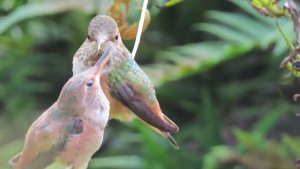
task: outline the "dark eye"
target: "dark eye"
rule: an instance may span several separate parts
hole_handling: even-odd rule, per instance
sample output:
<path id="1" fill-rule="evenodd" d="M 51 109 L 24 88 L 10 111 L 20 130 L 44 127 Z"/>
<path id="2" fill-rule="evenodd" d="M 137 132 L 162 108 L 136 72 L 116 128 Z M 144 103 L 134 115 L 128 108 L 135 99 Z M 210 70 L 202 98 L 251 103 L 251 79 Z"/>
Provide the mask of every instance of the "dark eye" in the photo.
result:
<path id="1" fill-rule="evenodd" d="M 91 87 L 93 85 L 94 81 L 93 80 L 89 80 L 86 84 L 86 86 Z"/>
<path id="2" fill-rule="evenodd" d="M 117 35 L 113 38 L 116 40 L 118 40 L 119 36 Z"/>

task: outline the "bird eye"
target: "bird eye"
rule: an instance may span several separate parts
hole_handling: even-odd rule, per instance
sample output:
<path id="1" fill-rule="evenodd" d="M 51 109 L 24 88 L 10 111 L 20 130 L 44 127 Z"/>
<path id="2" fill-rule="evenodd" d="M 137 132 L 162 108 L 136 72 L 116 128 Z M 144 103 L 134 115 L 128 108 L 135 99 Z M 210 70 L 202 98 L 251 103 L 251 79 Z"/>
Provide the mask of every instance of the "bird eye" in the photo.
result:
<path id="1" fill-rule="evenodd" d="M 93 80 L 89 80 L 86 84 L 86 86 L 91 87 L 93 85 L 94 81 Z"/>
<path id="2" fill-rule="evenodd" d="M 113 38 L 116 40 L 118 40 L 119 36 L 117 35 Z"/>

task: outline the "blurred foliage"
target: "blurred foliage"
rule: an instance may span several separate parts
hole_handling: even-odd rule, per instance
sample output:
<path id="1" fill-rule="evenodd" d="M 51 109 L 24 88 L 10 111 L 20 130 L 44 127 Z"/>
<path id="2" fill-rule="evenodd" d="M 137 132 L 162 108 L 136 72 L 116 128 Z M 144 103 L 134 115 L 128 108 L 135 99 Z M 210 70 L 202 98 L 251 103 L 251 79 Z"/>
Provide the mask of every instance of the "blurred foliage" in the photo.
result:
<path id="1" fill-rule="evenodd" d="M 299 106 L 291 101 L 293 94 L 300 89 L 293 79 L 279 71 L 279 63 L 289 50 L 284 39 L 275 26 L 275 21 L 259 14 L 248 1 L 235 0 L 231 1 L 184 1 L 169 8 L 162 8 L 158 6 L 180 1 L 154 0 L 149 3 L 149 10 L 152 18 L 149 27 L 143 35 L 141 44 L 136 58 L 156 86 L 158 98 L 164 112 L 180 126 L 180 131 L 175 137 L 181 147 L 179 151 L 174 150 L 167 141 L 137 121 L 124 124 L 113 120 L 108 125 L 102 147 L 93 158 L 89 168 L 130 168 L 163 169 L 169 168 L 238 169 L 285 169 L 294 168 L 294 162 L 300 154 L 299 121 Z M 0 122 L 0 168 L 9 169 L 7 160 L 21 150 L 25 133 L 33 120 L 45 109 L 55 101 L 62 86 L 71 75 L 72 57 L 85 38 L 89 21 L 96 13 L 105 14 L 113 1 L 77 0 L 2 0 L 0 4 Z M 281 17 L 277 22 L 290 41 L 295 41 L 291 20 Z M 137 21 L 141 12 L 132 6 L 140 6 L 142 1 L 131 1 L 128 21 Z M 127 47 L 131 49 L 134 41 L 125 41 Z"/>
<path id="2" fill-rule="evenodd" d="M 283 7 L 281 7 L 277 4 L 278 0 L 251 0 L 251 3 L 256 10 L 262 14 L 268 16 L 272 17 L 276 17 L 285 16 L 283 15 L 289 16 L 288 10 Z"/>
<path id="3" fill-rule="evenodd" d="M 299 138 L 295 139 L 288 136 L 284 135 L 281 140 L 282 143 L 275 142 L 270 140 L 266 140 L 260 133 L 252 132 L 253 133 L 245 132 L 237 129 L 233 131 L 239 143 L 234 147 L 230 147 L 222 145 L 211 148 L 211 151 L 204 156 L 204 167 L 202 168 L 217 169 L 220 164 L 225 165 L 234 165 L 241 168 L 245 167 L 249 169 L 264 169 L 268 168 L 277 169 L 285 169 L 294 168 L 294 161 L 291 157 L 299 154 L 298 148 L 299 146 Z"/>
<path id="4" fill-rule="evenodd" d="M 225 60 L 240 56 L 256 48 L 265 49 L 273 45 L 272 55 L 277 56 L 281 56 L 287 49 L 286 43 L 278 32 L 272 21 L 260 15 L 246 2 L 235 0 L 237 1 L 231 1 L 245 12 L 243 13 L 217 11 L 213 10 L 206 12 L 207 18 L 213 20 L 213 23 L 197 23 L 192 26 L 196 30 L 201 30 L 210 33 L 222 40 L 194 43 L 176 47 L 171 47 L 170 50 L 158 53 L 159 56 L 162 55 L 160 60 L 168 62 L 160 65 L 164 69 L 154 69 L 157 65 L 150 66 L 154 72 L 156 71 L 154 82 L 157 84 L 164 83 L 164 81 L 173 80 L 208 69 Z M 286 31 L 288 38 L 293 39 L 293 33 L 292 35 L 293 28 L 290 21 L 284 18 L 279 21 L 282 26 L 282 29 Z"/>

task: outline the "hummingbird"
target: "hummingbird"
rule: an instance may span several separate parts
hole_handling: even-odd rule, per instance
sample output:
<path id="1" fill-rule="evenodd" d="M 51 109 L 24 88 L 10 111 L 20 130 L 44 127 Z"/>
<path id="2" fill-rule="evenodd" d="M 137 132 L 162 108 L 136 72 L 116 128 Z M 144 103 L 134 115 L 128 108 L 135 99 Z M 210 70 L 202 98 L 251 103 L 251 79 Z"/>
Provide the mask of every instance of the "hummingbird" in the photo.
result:
<path id="1" fill-rule="evenodd" d="M 95 65 L 89 69 L 70 78 L 63 87 L 56 102 L 40 115 L 34 123 L 30 127 L 26 135 L 24 146 L 21 152 L 10 160 L 10 164 L 16 167 L 16 169 L 41 169 L 52 166 L 61 166 L 58 168 L 71 169 L 86 169 L 89 161 L 94 153 L 99 149 L 102 143 L 103 139 L 104 130 L 107 124 L 109 117 L 109 111 L 110 107 L 109 102 L 101 87 L 100 78 L 102 75 L 102 71 L 110 56 L 108 47 Z"/>
<path id="2" fill-rule="evenodd" d="M 88 36 L 73 57 L 73 74 L 77 74 L 88 69 L 94 65 L 99 52 L 101 53 L 106 47 L 104 46 L 112 46 L 117 49 L 112 51 L 111 56 L 103 71 L 104 71 L 103 75 L 101 78 L 101 84 L 105 94 L 109 100 L 111 108 L 110 111 L 110 119 L 117 119 L 123 121 L 128 121 L 136 117 L 135 114 L 152 129 L 164 137 L 170 140 L 174 148 L 178 149 L 178 146 L 175 140 L 170 133 L 178 133 L 179 127 L 163 113 L 157 100 L 154 88 L 149 78 L 145 73 L 138 65 L 135 61 L 132 55 L 123 43 L 120 34 L 117 24 L 110 16 L 97 15 L 91 21 L 88 28 Z"/>

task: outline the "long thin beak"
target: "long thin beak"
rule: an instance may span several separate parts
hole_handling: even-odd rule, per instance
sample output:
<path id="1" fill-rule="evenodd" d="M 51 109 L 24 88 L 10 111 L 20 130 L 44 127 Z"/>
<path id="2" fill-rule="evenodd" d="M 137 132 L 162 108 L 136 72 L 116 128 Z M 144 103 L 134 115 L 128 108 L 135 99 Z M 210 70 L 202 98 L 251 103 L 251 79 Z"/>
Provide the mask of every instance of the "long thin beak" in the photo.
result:
<path id="1" fill-rule="evenodd" d="M 100 40 L 97 40 L 97 47 L 98 51 L 102 49 L 101 48 L 102 44 L 106 41 L 102 39 L 98 39 Z"/>
<path id="2" fill-rule="evenodd" d="M 95 65 L 97 69 L 96 73 L 98 74 L 103 68 L 108 61 L 111 55 L 111 53 L 109 51 L 111 50 L 111 46 L 107 47 L 96 63 Z"/>

